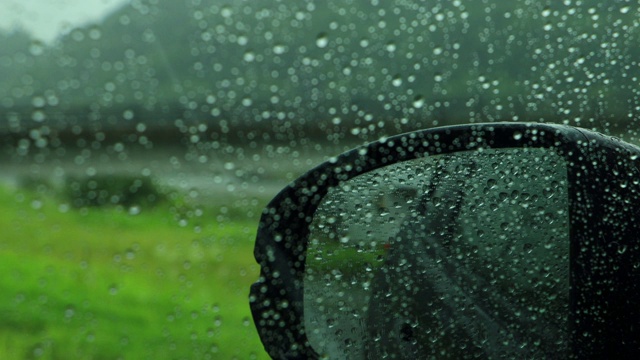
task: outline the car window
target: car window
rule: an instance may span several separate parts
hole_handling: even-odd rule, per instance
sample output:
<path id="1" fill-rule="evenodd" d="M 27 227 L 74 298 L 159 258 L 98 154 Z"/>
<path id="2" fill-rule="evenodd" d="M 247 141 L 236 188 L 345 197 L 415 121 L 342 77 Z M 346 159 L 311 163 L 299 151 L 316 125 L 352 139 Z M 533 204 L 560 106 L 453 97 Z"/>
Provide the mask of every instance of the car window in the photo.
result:
<path id="1" fill-rule="evenodd" d="M 54 6 L 43 0 L 28 2 L 7 0 L 0 3 L 0 181 L 0 240 L 2 335 L 1 356 L 9 358 L 267 358 L 248 309 L 248 288 L 260 274 L 252 255 L 261 210 L 280 189 L 312 167 L 358 145 L 412 130 L 455 124 L 500 121 L 558 123 L 581 127 L 638 142 L 638 4 L 626 1 L 565 0 L 561 1 L 435 0 L 272 1 L 268 2 L 197 0 L 68 1 Z M 326 200 L 316 235 L 354 243 L 356 238 L 342 234 L 358 227 L 330 220 L 338 205 L 359 203 L 381 222 L 377 237 L 395 230 L 393 224 L 408 221 L 401 205 L 421 194 L 414 184 L 429 177 L 404 182 L 379 180 L 392 191 L 378 193 L 374 189 L 355 202 L 346 188 Z M 525 186 L 496 192 L 501 205 L 513 197 L 531 199 L 531 206 L 550 209 L 567 194 L 547 198 L 548 187 Z M 318 331 L 310 340 L 329 350 L 323 339 L 338 337 L 343 348 L 350 338 L 328 319 L 334 319 L 333 304 L 311 320 Z M 549 256 L 564 262 L 564 249 L 541 249 L 523 236 L 520 251 L 557 251 Z M 319 256 L 328 249 L 317 249 L 311 269 L 331 270 L 331 256 Z M 362 249 L 373 270 L 384 242 L 382 238 L 373 249 Z M 403 171 L 387 167 L 372 177 L 394 177 Z M 464 230 L 491 232 L 501 222 Z M 566 217 L 553 213 L 559 237 Z M 474 200 L 482 188 L 475 188 L 465 196 Z M 565 274 L 555 273 L 555 281 L 566 283 Z M 560 297 L 547 311 L 565 305 Z M 546 212 L 534 221 L 550 222 Z M 508 262 L 504 272 L 517 269 Z M 468 208 L 469 217 L 480 210 Z"/>

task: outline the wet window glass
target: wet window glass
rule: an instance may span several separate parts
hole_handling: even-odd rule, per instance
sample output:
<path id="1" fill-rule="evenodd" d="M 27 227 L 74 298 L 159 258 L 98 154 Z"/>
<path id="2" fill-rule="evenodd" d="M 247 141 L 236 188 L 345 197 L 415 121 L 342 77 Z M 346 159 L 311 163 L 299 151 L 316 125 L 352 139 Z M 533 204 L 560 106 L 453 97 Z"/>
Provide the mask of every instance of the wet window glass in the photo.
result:
<path id="1" fill-rule="evenodd" d="M 529 121 L 575 125 L 637 143 L 639 126 L 638 61 L 639 4 L 627 1 L 565 0 L 560 1 L 498 0 L 276 0 L 272 1 L 216 0 L 1 0 L 0 5 L 0 223 L 0 358 L 267 358 L 247 304 L 250 285 L 260 276 L 252 251 L 262 210 L 278 191 L 311 168 L 353 147 L 409 131 L 463 123 Z M 307 319 L 311 344 L 322 354 L 349 353 L 355 358 L 369 356 L 368 351 L 394 352 L 394 345 L 422 355 L 424 335 L 441 351 L 460 351 L 460 346 L 488 349 L 483 337 L 502 340 L 492 358 L 519 346 L 522 356 L 539 356 L 535 349 L 554 340 L 566 347 L 566 266 L 567 180 L 562 161 L 550 151 L 528 150 L 535 157 L 525 157 L 517 150 L 429 157 L 389 167 L 342 184 L 325 198 L 314 220 L 306 280 L 305 306 L 314 314 Z M 428 287 L 440 312 L 423 319 L 404 315 L 420 304 L 396 301 Z M 450 317 L 446 304 L 456 300 L 468 310 Z M 450 216 L 467 220 L 455 229 L 443 227 Z M 432 245 L 413 247 L 411 238 L 433 238 Z M 440 279 L 423 284 L 415 272 L 427 272 Z M 504 164 L 525 161 L 533 162 L 510 170 Z M 375 324 L 380 333 L 367 333 L 365 324 Z M 389 321 L 370 316 L 394 312 Z M 328 287 L 338 292 L 328 297 L 321 292 Z M 455 346 L 447 341 L 451 338 L 465 338 Z"/>

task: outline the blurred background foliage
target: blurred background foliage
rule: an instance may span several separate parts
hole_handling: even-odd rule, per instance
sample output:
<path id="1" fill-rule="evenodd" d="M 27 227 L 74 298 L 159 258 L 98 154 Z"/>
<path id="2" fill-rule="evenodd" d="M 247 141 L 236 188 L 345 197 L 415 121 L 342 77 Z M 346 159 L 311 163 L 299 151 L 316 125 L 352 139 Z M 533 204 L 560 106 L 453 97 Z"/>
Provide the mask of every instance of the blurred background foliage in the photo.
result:
<path id="1" fill-rule="evenodd" d="M 407 130 L 445 124 L 500 120 L 564 122 L 605 131 L 631 127 L 638 104 L 637 74 L 638 6 L 621 1 L 603 3 L 593 0 L 550 2 L 514 1 L 397 1 L 390 5 L 376 0 L 322 1 L 225 2 L 194 0 L 137 0 L 106 18 L 101 24 L 72 30 L 51 45 L 32 40 L 21 30 L 2 34 L 0 56 L 0 99 L 3 110 L 2 132 L 22 133 L 42 126 L 57 134 L 79 131 L 75 126 L 108 133 L 135 131 L 142 122 L 147 133 L 173 142 L 194 123 L 209 125 L 212 139 L 241 138 L 288 141 L 291 133 L 333 142 L 354 137 L 363 140 Z"/>

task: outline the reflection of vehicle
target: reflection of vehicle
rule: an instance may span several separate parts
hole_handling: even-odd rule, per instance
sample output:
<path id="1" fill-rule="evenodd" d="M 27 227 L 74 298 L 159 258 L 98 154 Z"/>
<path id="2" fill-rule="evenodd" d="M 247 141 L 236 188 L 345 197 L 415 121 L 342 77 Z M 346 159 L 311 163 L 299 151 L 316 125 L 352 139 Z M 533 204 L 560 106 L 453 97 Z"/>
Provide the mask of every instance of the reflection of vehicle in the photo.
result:
<path id="1" fill-rule="evenodd" d="M 570 283 L 566 273 L 544 268 L 565 268 L 569 249 L 561 243 L 543 244 L 553 238 L 565 239 L 568 235 L 566 214 L 550 225 L 540 213 L 559 212 L 566 206 L 567 193 L 557 185 L 551 198 L 525 199 L 527 192 L 542 193 L 544 188 L 530 178 L 533 173 L 547 172 L 557 180 L 566 183 L 566 175 L 561 174 L 557 158 L 537 150 L 513 151 L 508 156 L 489 150 L 484 154 L 464 153 L 459 155 L 438 157 L 425 193 L 415 199 L 412 213 L 401 226 L 384 261 L 373 280 L 367 327 L 370 335 L 368 353 L 373 360 L 381 353 L 393 353 L 399 358 L 412 359 L 446 355 L 453 358 L 475 357 L 534 356 L 566 355 L 566 329 L 568 296 L 561 296 Z M 519 167 L 519 173 L 508 179 L 499 174 Z M 540 279 L 543 271 L 549 271 L 552 278 Z M 532 161 L 528 158 L 533 154 L 544 161 Z"/>
<path id="2" fill-rule="evenodd" d="M 368 190 L 359 187 L 351 190 L 359 193 L 362 197 L 355 200 L 347 194 L 334 194 L 337 198 L 332 203 L 332 207 L 345 214 L 359 215 L 358 217 L 340 216 L 333 217 L 331 221 L 327 221 L 327 228 L 328 236 L 334 235 L 335 239 L 343 243 L 349 242 L 355 244 L 370 241 L 373 235 L 378 245 L 384 246 L 390 236 L 394 236 L 398 230 L 398 226 L 409 213 L 409 207 L 405 205 L 416 197 L 419 190 L 416 186 L 393 184 L 385 184 L 378 189 Z M 372 233 L 372 227 L 375 221 L 375 234 Z M 329 214 L 335 212 L 327 208 Z"/>
<path id="3" fill-rule="evenodd" d="M 252 311 L 264 345 L 274 358 L 319 357 L 379 358 L 384 353 L 396 358 L 445 357 L 455 358 L 536 357 L 623 357 L 640 352 L 640 338 L 636 328 L 640 320 L 640 271 L 636 265 L 640 262 L 635 234 L 640 228 L 633 205 L 640 195 L 640 183 L 633 181 L 640 173 L 637 161 L 640 149 L 591 132 L 563 126 L 524 124 L 484 124 L 436 129 L 412 133 L 368 145 L 365 151 L 352 151 L 313 170 L 275 197 L 262 219 L 255 252 L 263 273 L 252 289 Z M 405 210 L 392 227 L 381 213 L 371 212 L 391 183 L 415 190 L 392 207 Z M 350 229 L 369 227 L 364 236 L 339 242 L 326 240 L 327 219 L 346 222 Z M 386 240 L 388 245 L 384 251 L 374 245 Z"/>

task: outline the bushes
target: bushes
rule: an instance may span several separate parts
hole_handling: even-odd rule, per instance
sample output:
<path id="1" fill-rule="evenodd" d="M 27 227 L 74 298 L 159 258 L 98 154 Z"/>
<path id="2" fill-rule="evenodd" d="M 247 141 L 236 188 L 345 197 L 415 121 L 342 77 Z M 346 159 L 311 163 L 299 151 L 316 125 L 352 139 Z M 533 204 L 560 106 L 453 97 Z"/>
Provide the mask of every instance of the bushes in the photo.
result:
<path id="1" fill-rule="evenodd" d="M 24 188 L 36 191 L 41 194 L 55 195 L 62 201 L 76 208 L 91 207 L 116 206 L 131 207 L 137 206 L 147 208 L 156 206 L 160 204 L 173 202 L 169 192 L 161 188 L 155 180 L 149 177 L 145 177 L 129 175 L 96 175 L 92 176 L 68 176 L 61 180 L 55 181 L 42 178 L 26 177 L 20 180 L 19 185 Z"/>
<path id="2" fill-rule="evenodd" d="M 90 176 L 92 177 L 72 178 L 67 179 L 64 190 L 66 199 L 75 207 L 120 205 L 125 207 L 138 206 L 150 207 L 167 201 L 167 195 L 160 190 L 155 182 L 150 177 L 118 176 Z"/>

